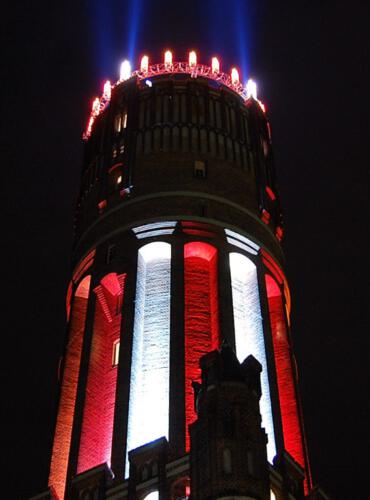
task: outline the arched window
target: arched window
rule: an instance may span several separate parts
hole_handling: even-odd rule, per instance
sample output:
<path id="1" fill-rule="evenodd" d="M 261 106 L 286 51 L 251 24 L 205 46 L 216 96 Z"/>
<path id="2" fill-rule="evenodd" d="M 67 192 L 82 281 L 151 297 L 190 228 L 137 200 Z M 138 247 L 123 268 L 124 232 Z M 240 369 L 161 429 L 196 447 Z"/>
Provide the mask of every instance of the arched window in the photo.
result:
<path id="1" fill-rule="evenodd" d="M 222 468 L 224 473 L 227 474 L 231 474 L 232 472 L 232 459 L 231 450 L 228 448 L 224 448 L 222 452 Z"/>
<path id="2" fill-rule="evenodd" d="M 262 365 L 261 382 L 262 394 L 260 405 L 262 420 L 262 424 L 265 428 L 268 435 L 267 453 L 268 459 L 271 463 L 276 453 L 276 449 L 273 423 L 267 365 L 262 321 L 257 276 L 257 270 L 255 264 L 247 257 L 239 253 L 230 253 L 230 264 L 235 335 L 236 353 L 239 361 L 242 362 L 248 356 L 252 354 Z"/>
<path id="3" fill-rule="evenodd" d="M 72 305 L 70 323 L 69 338 L 66 353 L 65 362 L 55 434 L 51 463 L 49 481 L 49 485 L 53 485 L 60 499 L 64 497 L 64 493 L 72 431 L 79 373 L 82 348 L 90 286 L 91 276 L 86 276 L 79 284 L 75 293 Z"/>
<path id="4" fill-rule="evenodd" d="M 217 279 L 217 251 L 215 247 L 203 242 L 192 242 L 185 245 L 184 250 L 185 323 L 185 388 L 186 410 L 186 427 L 195 420 L 194 403 L 194 397 L 192 382 L 200 378 L 199 360 L 201 356 L 214 349 L 219 347 L 218 289 Z M 189 437 L 187 429 L 186 440 L 186 446 L 189 450 Z"/>
<path id="5" fill-rule="evenodd" d="M 291 352 L 286 324 L 282 294 L 278 283 L 269 274 L 265 274 L 265 278 L 268 301 L 269 312 L 277 378 L 279 398 L 285 448 L 303 468 L 305 467 L 302 436 L 301 432 L 294 381 L 293 369 L 291 359 Z"/>
<path id="6" fill-rule="evenodd" d="M 132 353 L 129 405 L 127 447 L 126 466 L 126 478 L 128 475 L 128 451 L 163 436 L 168 437 L 169 415 L 169 347 L 170 321 L 170 284 L 171 250 L 170 244 L 162 242 L 154 242 L 141 247 L 138 254 L 138 261 L 136 287 L 135 314 Z"/>
<path id="7" fill-rule="evenodd" d="M 96 298 L 92 340 L 90 354 L 80 444 L 77 469 L 79 474 L 104 462 L 110 463 L 112 442 L 116 384 L 117 378 L 117 369 L 112 367 L 112 349 L 115 343 L 117 346 L 120 336 L 122 300 L 126 275 L 122 274 L 110 273 L 103 277 L 99 284 L 94 290 Z"/>
<path id="8" fill-rule="evenodd" d="M 142 499 L 144 500 L 158 500 L 159 498 L 159 492 L 157 491 L 153 491 L 147 495 Z"/>
<path id="9" fill-rule="evenodd" d="M 270 490 L 270 500 L 277 500 L 277 498 L 275 494 L 271 488 Z"/>

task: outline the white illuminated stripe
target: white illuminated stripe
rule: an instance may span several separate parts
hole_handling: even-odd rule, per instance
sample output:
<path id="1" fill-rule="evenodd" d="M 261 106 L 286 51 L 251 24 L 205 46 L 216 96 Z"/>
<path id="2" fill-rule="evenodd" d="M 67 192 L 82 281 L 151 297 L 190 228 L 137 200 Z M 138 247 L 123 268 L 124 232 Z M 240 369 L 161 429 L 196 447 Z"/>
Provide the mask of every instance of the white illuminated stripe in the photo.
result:
<path id="1" fill-rule="evenodd" d="M 260 248 L 261 247 L 246 237 L 229 229 L 225 229 L 225 231 L 226 235 L 241 241 L 258 251 Z"/>
<path id="2" fill-rule="evenodd" d="M 241 242 L 233 238 L 227 237 L 227 242 L 242 249 L 254 255 L 258 255 L 258 252 Z"/>
<path id="3" fill-rule="evenodd" d="M 153 229 L 158 229 L 168 227 L 175 227 L 177 223 L 177 221 L 162 221 L 164 222 L 159 222 L 146 224 L 138 227 L 132 228 L 132 230 L 135 234 Z"/>
<path id="4" fill-rule="evenodd" d="M 161 229 L 153 231 L 149 231 L 137 234 L 136 235 L 137 238 L 140 239 L 151 237 L 164 235 L 168 234 L 172 234 L 174 232 L 175 228 L 171 229 Z"/>
<path id="5" fill-rule="evenodd" d="M 276 454 L 276 450 L 269 385 L 263 331 L 256 267 L 252 261 L 242 254 L 236 253 L 230 253 L 230 263 L 235 334 L 236 352 L 239 361 L 241 362 L 251 354 L 262 364 L 261 382 L 262 394 L 260 402 L 260 407 L 262 419 L 262 424 L 265 429 L 268 436 L 267 453 L 268 459 L 271 463 Z"/>
<path id="6" fill-rule="evenodd" d="M 170 323 L 170 281 L 171 247 L 168 243 L 160 242 L 154 242 L 140 248 L 138 256 L 137 282 L 133 339 L 129 405 L 127 447 L 125 476 L 129 475 L 128 456 L 129 451 L 163 436 L 168 438 L 169 418 L 169 345 Z"/>

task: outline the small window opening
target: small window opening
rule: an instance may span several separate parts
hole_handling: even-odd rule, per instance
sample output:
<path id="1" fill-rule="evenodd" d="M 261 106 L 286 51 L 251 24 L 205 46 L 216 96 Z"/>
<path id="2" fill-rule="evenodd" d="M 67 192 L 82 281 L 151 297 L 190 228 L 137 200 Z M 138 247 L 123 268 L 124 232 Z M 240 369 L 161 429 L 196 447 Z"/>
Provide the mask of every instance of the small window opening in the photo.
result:
<path id="1" fill-rule="evenodd" d="M 119 363 L 119 355 L 120 345 L 120 341 L 119 339 L 115 341 L 114 341 L 113 345 L 112 356 L 112 365 L 113 367 L 117 367 Z"/>
<path id="2" fill-rule="evenodd" d="M 117 157 L 117 149 L 115 146 L 112 151 L 112 157 L 115 158 Z"/>
<path id="3" fill-rule="evenodd" d="M 119 175 L 117 178 L 116 182 L 118 185 L 122 183 L 122 175 Z"/>
<path id="4" fill-rule="evenodd" d="M 200 160 L 196 160 L 194 163 L 194 176 L 198 178 L 206 178 L 206 166 L 205 162 Z"/>
<path id="5" fill-rule="evenodd" d="M 222 464 L 223 472 L 226 474 L 231 474 L 232 472 L 232 467 L 231 452 L 229 448 L 224 448 L 222 454 Z"/>
<path id="6" fill-rule="evenodd" d="M 125 146 L 124 144 L 120 144 L 120 146 L 119 150 L 120 154 L 123 154 L 125 150 Z"/>
<path id="7" fill-rule="evenodd" d="M 127 112 L 123 112 L 122 115 L 122 119 L 121 121 L 122 125 L 122 129 L 125 129 L 127 126 Z"/>
<path id="8" fill-rule="evenodd" d="M 154 461 L 152 465 L 152 476 L 157 476 L 158 474 L 158 462 L 156 461 Z"/>
<path id="9" fill-rule="evenodd" d="M 247 465 L 248 473 L 252 475 L 255 474 L 254 459 L 253 454 L 251 450 L 248 450 L 247 453 Z"/>
<path id="10" fill-rule="evenodd" d="M 116 252 L 116 245 L 114 244 L 111 245 L 110 244 L 107 251 L 106 262 L 108 264 L 115 258 Z"/>
<path id="11" fill-rule="evenodd" d="M 119 133 L 121 131 L 122 125 L 122 119 L 120 114 L 117 114 L 114 120 L 114 128 L 115 132 Z"/>

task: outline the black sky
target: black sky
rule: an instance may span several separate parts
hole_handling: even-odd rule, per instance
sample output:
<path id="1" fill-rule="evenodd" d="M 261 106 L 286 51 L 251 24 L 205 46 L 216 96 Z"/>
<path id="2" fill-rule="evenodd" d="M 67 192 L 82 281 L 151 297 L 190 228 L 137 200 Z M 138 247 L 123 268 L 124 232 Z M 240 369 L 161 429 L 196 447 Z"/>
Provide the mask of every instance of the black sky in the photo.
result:
<path id="1" fill-rule="evenodd" d="M 284 245 L 293 300 L 293 337 L 298 366 L 313 477 L 337 500 L 364 499 L 368 490 L 368 362 L 369 308 L 368 241 L 369 237 L 368 198 L 368 91 L 367 2 L 363 1 L 248 1 L 251 29 L 249 69 L 259 83 L 261 98 L 267 105 L 272 125 L 274 153 L 284 211 L 286 237 Z M 4 417 L 1 450 L 5 482 L 0 486 L 8 488 L 7 499 L 23 499 L 44 489 L 46 483 L 56 405 L 57 367 L 65 336 L 64 296 L 70 273 L 73 213 L 78 188 L 82 150 L 81 136 L 92 97 L 99 92 L 104 75 L 114 80 L 117 74 L 102 75 L 102 65 L 96 59 L 96 38 L 91 17 L 93 1 L 41 2 L 15 2 L 2 11 L 2 101 L 1 105 L 2 245 L 4 249 L 2 291 L 3 303 L 1 376 L 4 381 L 1 400 Z M 215 35 L 207 8 L 208 3 L 228 10 L 231 2 L 142 0 L 145 14 L 140 25 L 139 50 L 148 50 L 159 62 L 162 50 L 169 45 L 185 59 L 187 48 L 199 48 L 201 62 L 210 60 L 216 39 L 220 39 L 218 51 L 226 67 L 240 62 L 230 53 L 229 26 Z M 124 43 L 113 46 L 109 67 L 115 68 L 126 55 Z M 106 8 L 111 5 L 125 2 L 105 2 Z"/>

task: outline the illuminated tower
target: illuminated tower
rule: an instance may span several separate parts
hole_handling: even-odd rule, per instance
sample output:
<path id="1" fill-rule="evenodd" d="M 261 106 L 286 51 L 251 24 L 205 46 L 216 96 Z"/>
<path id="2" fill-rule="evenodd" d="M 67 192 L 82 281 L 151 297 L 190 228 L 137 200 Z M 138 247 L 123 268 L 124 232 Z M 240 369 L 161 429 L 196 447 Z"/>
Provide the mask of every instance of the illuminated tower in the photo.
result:
<path id="1" fill-rule="evenodd" d="M 266 482 L 257 490 L 280 499 L 285 475 L 306 473 L 305 488 L 310 489 L 310 476 L 297 388 L 296 366 L 291 345 L 289 319 L 290 305 L 289 290 L 283 269 L 284 260 L 280 242 L 283 234 L 278 194 L 272 160 L 270 127 L 263 105 L 258 99 L 253 81 L 244 88 L 234 67 L 229 75 L 221 72 L 219 61 L 213 57 L 211 67 L 198 64 L 195 52 L 190 52 L 188 62 L 174 63 L 168 50 L 162 64 L 150 65 L 147 57 L 142 58 L 140 70 L 132 72 L 127 61 L 122 65 L 120 79 L 115 85 L 106 82 L 102 96 L 94 100 L 87 130 L 80 194 L 75 219 L 74 273 L 68 292 L 68 339 L 63 360 L 63 371 L 49 482 L 59 497 L 81 498 L 94 487 L 118 492 L 115 498 L 179 498 L 189 496 L 189 427 L 196 419 L 192 381 L 200 381 L 200 359 L 225 343 L 236 356 L 237 365 L 252 354 L 260 367 L 262 429 L 256 433 L 267 437 L 267 445 L 260 456 L 265 456 Z M 254 418 L 258 413 L 258 401 L 254 399 Z"/>

